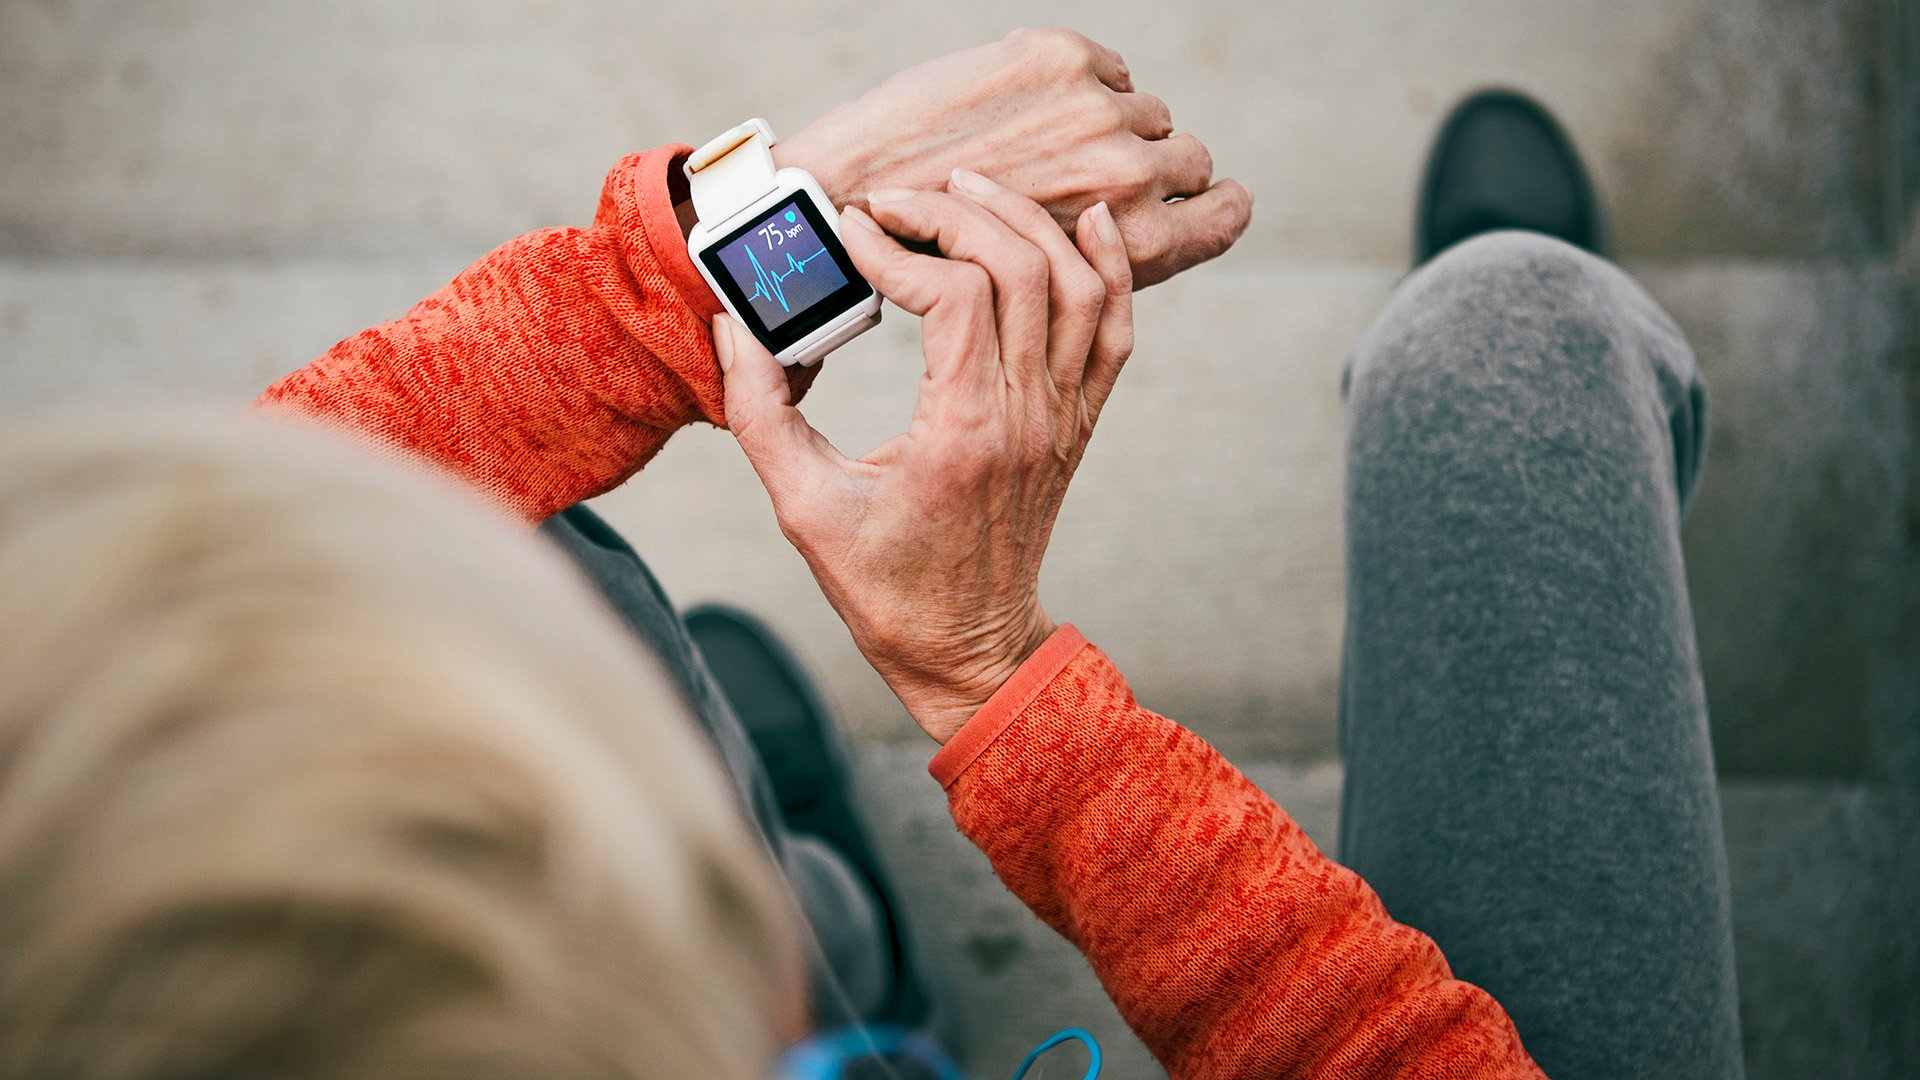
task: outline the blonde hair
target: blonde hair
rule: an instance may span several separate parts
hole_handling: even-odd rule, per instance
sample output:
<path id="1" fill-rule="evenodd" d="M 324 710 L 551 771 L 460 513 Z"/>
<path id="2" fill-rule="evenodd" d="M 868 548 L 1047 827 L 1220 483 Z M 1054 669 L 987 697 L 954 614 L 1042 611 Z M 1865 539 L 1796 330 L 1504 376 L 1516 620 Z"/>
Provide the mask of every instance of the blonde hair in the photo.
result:
<path id="1" fill-rule="evenodd" d="M 675 689 L 554 550 L 463 494 L 335 439 L 263 419 L 93 415 L 18 425 L 0 436 L 0 1077 L 135 1080 L 158 1078 L 764 1078 L 783 1006 L 800 987 L 792 907 Z"/>

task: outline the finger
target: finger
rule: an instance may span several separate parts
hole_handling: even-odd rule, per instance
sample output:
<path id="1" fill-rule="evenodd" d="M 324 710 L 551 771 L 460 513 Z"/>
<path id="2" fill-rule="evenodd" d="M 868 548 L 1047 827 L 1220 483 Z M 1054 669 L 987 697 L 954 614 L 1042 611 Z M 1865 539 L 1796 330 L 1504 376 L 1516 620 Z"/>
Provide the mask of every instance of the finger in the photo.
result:
<path id="1" fill-rule="evenodd" d="M 1151 156 L 1159 182 L 1158 194 L 1160 198 L 1197 196 L 1208 189 L 1212 181 L 1213 161 L 1208 148 L 1189 132 L 1150 143 L 1146 149 Z"/>
<path id="2" fill-rule="evenodd" d="M 949 183 L 955 191 L 976 202 L 1041 251 L 1049 261 L 1049 297 L 1051 312 L 1049 329 L 1048 366 L 1055 387 L 1062 395 L 1074 395 L 1085 371 L 1088 354 L 1107 294 L 1101 278 L 1047 210 L 1032 200 L 969 170 L 955 169 Z"/>
<path id="3" fill-rule="evenodd" d="M 1085 37 L 1085 41 L 1092 49 L 1092 72 L 1098 80 L 1116 93 L 1125 94 L 1133 92 L 1134 88 L 1129 68 L 1120 52 Z"/>
<path id="4" fill-rule="evenodd" d="M 1162 100 L 1153 95 L 1144 93 L 1119 93 L 1117 97 L 1128 126 L 1133 133 L 1144 139 L 1157 140 L 1165 139 L 1173 133 L 1173 126 L 1169 108 Z"/>
<path id="5" fill-rule="evenodd" d="M 939 257 L 910 250 L 894 237 L 887 235 L 869 215 L 856 206 L 849 205 L 842 212 L 841 239 L 856 267 L 883 296 L 911 314 L 926 317 L 965 271 L 959 265 Z"/>
<path id="6" fill-rule="evenodd" d="M 784 368 L 790 391 L 789 403 L 796 406 L 802 401 L 824 366 L 823 362 L 816 362 L 812 364 L 796 364 Z"/>
<path id="7" fill-rule="evenodd" d="M 841 238 L 855 267 L 886 298 L 910 313 L 922 317 L 922 336 L 929 383 L 935 387 L 951 385 L 968 394 L 1003 385 L 991 280 L 979 265 L 912 252 L 886 233 L 860 208 L 850 205 L 842 214 Z"/>
<path id="8" fill-rule="evenodd" d="M 1045 377 L 1050 317 L 1050 265 L 1043 252 L 973 200 L 949 193 L 894 190 L 874 193 L 869 198 L 870 211 L 877 222 L 891 232 L 910 239 L 933 240 L 948 259 L 973 263 L 985 270 L 992 284 L 994 310 L 998 323 L 999 357 L 1010 383 L 1031 388 L 1041 386 Z"/>
<path id="9" fill-rule="evenodd" d="M 830 487 L 846 460 L 792 405 L 787 373 L 764 346 L 731 317 L 720 313 L 713 320 L 714 347 L 723 373 L 724 410 L 727 424 L 784 518 L 796 499 L 818 500 L 819 492 Z"/>
<path id="10" fill-rule="evenodd" d="M 1133 280 L 1130 260 L 1115 221 L 1104 202 L 1084 211 L 1076 228 L 1076 246 L 1103 283 L 1105 298 L 1087 359 L 1081 390 L 1087 405 L 1090 422 L 1096 420 L 1134 347 L 1132 303 Z"/>
<path id="11" fill-rule="evenodd" d="M 1065 72 L 1090 72 L 1101 82 L 1116 92 L 1124 93 L 1133 91 L 1130 71 L 1119 53 L 1067 27 L 1051 27 L 1042 29 L 1023 28 L 1009 32 L 1004 41 L 1026 51 L 1045 68 Z"/>
<path id="12" fill-rule="evenodd" d="M 1128 248 L 1133 253 L 1135 289 L 1144 288 L 1224 253 L 1239 239 L 1249 224 L 1253 201 L 1251 192 L 1235 180 L 1222 180 L 1194 197 L 1143 209 L 1123 226 Z"/>

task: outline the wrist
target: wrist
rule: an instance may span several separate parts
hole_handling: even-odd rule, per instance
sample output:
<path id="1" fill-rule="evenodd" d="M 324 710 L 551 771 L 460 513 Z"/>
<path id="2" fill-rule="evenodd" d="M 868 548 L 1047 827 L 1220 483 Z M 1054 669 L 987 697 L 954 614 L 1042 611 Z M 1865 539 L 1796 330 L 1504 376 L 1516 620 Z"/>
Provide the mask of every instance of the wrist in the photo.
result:
<path id="1" fill-rule="evenodd" d="M 675 295 L 702 319 L 709 319 L 723 307 L 696 267 L 686 245 L 687 227 L 682 220 L 692 215 L 689 187 L 681 166 L 692 149 L 683 145 L 672 144 L 625 158 L 610 171 L 595 226 L 611 229 L 624 246 L 641 240 L 653 261 L 666 275 Z"/>
<path id="2" fill-rule="evenodd" d="M 1038 611 L 1033 619 L 1009 640 L 1009 644 L 975 660 L 930 671 L 892 677 L 887 680 L 918 725 L 939 744 L 945 745 L 1058 629 L 1057 625 Z"/>
<path id="3" fill-rule="evenodd" d="M 798 167 L 813 175 L 838 210 L 860 201 L 871 185 L 864 180 L 864 164 L 868 157 L 859 138 L 834 130 L 831 113 L 798 133 L 775 144 L 771 151 L 776 167 Z"/>

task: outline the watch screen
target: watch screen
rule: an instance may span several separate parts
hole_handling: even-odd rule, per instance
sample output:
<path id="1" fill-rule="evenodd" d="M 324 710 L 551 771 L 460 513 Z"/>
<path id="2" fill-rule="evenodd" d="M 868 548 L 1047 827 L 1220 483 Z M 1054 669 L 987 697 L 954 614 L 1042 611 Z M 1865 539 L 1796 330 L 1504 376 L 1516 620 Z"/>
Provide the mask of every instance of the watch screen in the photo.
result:
<path id="1" fill-rule="evenodd" d="M 796 192 L 701 252 L 703 261 L 758 337 L 777 353 L 872 294 L 870 286 L 853 267 L 835 233 L 820 221 L 811 197 Z"/>

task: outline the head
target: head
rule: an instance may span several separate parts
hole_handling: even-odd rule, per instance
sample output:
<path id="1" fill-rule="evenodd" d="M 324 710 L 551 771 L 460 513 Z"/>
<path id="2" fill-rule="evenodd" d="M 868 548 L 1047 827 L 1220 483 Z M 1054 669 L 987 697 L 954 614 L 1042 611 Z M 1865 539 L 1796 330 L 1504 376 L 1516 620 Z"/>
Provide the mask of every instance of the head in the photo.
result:
<path id="1" fill-rule="evenodd" d="M 258 419 L 88 416 L 0 428 L 0 1077 L 134 1080 L 208 1078 L 762 1077 L 801 986 L 791 906 L 678 692 L 555 551 L 447 484 L 326 436 Z"/>

